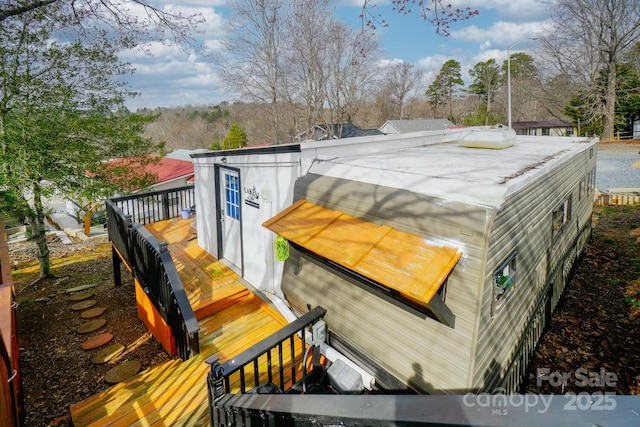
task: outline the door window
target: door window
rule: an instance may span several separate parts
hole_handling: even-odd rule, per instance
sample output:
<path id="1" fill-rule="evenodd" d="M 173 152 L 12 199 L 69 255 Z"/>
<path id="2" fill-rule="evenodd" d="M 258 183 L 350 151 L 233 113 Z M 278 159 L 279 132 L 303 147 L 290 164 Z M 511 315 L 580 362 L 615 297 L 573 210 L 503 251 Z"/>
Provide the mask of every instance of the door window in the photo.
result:
<path id="1" fill-rule="evenodd" d="M 226 216 L 235 220 L 239 220 L 240 208 L 239 177 L 235 175 L 225 174 L 225 185 L 226 205 L 225 210 Z"/>

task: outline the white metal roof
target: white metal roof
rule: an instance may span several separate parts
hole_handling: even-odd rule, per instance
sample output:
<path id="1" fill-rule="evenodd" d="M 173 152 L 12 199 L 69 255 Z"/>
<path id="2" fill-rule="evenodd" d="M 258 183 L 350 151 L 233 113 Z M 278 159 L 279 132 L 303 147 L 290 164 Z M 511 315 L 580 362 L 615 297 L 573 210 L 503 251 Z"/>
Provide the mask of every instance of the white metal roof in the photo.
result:
<path id="1" fill-rule="evenodd" d="M 567 137 L 552 137 L 518 136 L 514 145 L 505 149 L 463 148 L 455 137 L 463 135 L 459 130 L 450 134 L 431 135 L 427 133 L 419 133 L 411 144 L 388 141 L 385 148 L 373 147 L 371 155 L 358 149 L 367 145 L 354 146 L 347 150 L 315 150 L 315 160 L 307 172 L 361 182 L 407 190 L 412 192 L 475 205 L 500 208 L 506 197 L 578 153 L 593 148 L 598 139 Z"/>

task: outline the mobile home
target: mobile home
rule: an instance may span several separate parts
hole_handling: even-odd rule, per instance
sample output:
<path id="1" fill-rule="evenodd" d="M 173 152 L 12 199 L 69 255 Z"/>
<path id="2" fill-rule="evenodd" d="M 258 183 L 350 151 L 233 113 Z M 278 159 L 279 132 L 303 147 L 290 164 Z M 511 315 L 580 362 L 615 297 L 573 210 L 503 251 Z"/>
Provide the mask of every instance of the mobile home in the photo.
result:
<path id="1" fill-rule="evenodd" d="M 519 136 L 507 129 L 464 128 L 448 130 L 356 138 L 194 154 L 198 244 L 225 262 L 291 320 L 317 306 L 325 307 L 330 348 L 345 356 L 362 374 L 364 387 L 385 390 L 410 389 L 419 393 L 461 393 L 477 390 L 517 391 L 537 342 L 566 285 L 573 266 L 590 234 L 598 139 Z"/>

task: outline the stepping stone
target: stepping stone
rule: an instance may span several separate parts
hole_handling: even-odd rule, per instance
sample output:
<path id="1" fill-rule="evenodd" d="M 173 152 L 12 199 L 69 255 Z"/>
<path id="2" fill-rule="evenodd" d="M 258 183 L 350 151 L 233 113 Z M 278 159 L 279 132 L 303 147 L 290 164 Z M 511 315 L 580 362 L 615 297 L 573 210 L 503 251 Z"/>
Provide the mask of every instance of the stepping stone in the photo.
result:
<path id="1" fill-rule="evenodd" d="M 69 301 L 73 302 L 77 302 L 85 300 L 90 298 L 95 295 L 93 291 L 85 291 L 83 292 L 79 292 L 74 294 L 69 297 Z"/>
<path id="2" fill-rule="evenodd" d="M 106 373 L 105 377 L 105 381 L 109 384 L 116 384 L 125 380 L 129 378 L 138 373 L 141 368 L 141 363 L 136 360 L 130 360 L 119 365 L 113 368 Z"/>
<path id="3" fill-rule="evenodd" d="M 102 364 L 106 363 L 115 357 L 119 355 L 125 350 L 125 346 L 119 343 L 114 343 L 100 350 L 91 358 L 91 362 L 95 364 Z"/>
<path id="4" fill-rule="evenodd" d="M 90 338 L 81 345 L 82 350 L 89 350 L 98 348 L 109 342 L 113 339 L 113 334 L 109 333 L 103 333 Z"/>
<path id="5" fill-rule="evenodd" d="M 80 316 L 83 319 L 88 319 L 97 317 L 101 315 L 105 312 L 107 308 L 105 307 L 94 307 L 81 313 Z"/>
<path id="6" fill-rule="evenodd" d="M 100 328 L 106 324 L 106 320 L 104 319 L 94 319 L 83 324 L 77 329 L 77 333 L 82 334 L 93 332 Z"/>
<path id="7" fill-rule="evenodd" d="M 87 309 L 97 304 L 97 300 L 85 300 L 80 302 L 79 302 L 71 306 L 71 310 L 75 311 L 79 311 Z"/>

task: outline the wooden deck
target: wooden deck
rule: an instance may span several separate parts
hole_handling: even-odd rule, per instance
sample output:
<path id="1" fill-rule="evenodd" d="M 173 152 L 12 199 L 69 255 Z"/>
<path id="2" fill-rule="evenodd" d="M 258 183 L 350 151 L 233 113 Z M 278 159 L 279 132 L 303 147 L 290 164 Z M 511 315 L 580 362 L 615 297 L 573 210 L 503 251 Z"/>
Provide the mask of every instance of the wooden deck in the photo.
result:
<path id="1" fill-rule="evenodd" d="M 216 354 L 223 362 L 277 331 L 288 323 L 281 315 L 258 297 L 246 289 L 238 276 L 226 266 L 197 246 L 195 231 L 191 226 L 192 221 L 179 218 L 147 225 L 148 229 L 161 241 L 167 242 L 173 258 L 199 322 L 200 328 L 200 354 L 184 362 L 177 359 L 147 369 L 127 381 L 71 406 L 70 410 L 74 426 L 209 426 L 206 376 L 209 368 L 204 360 Z"/>

